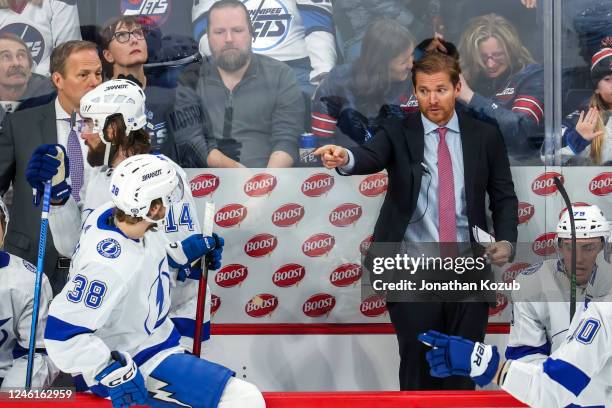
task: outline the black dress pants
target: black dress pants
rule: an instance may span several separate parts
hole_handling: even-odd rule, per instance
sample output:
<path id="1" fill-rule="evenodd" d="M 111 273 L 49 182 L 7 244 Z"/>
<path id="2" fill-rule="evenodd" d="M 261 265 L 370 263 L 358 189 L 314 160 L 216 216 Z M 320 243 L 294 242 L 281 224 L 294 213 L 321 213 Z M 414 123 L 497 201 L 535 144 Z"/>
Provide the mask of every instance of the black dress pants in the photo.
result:
<path id="1" fill-rule="evenodd" d="M 476 387 L 470 377 L 454 376 L 443 378 L 432 377 L 429 373 L 429 366 L 424 355 L 431 349 L 418 341 L 417 335 L 430 330 L 435 330 L 450 335 L 462 336 L 473 341 L 483 342 L 488 320 L 488 303 L 484 302 L 388 302 L 387 307 L 398 339 L 400 359 L 399 380 L 401 391 L 426 390 L 472 390 Z"/>

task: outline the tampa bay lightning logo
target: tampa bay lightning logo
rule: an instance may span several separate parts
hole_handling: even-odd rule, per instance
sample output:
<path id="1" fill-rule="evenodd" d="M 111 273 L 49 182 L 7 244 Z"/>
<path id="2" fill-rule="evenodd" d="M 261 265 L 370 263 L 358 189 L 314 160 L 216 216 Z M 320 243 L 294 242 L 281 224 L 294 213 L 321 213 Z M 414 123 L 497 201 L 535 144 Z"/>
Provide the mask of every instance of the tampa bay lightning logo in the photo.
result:
<path id="1" fill-rule="evenodd" d="M 100 255 L 106 258 L 116 258 L 120 255 L 121 251 L 121 247 L 119 243 L 114 239 L 110 238 L 106 238 L 97 244 L 97 250 Z"/>
<path id="2" fill-rule="evenodd" d="M 39 64 L 44 54 L 45 48 L 45 42 L 43 36 L 38 29 L 30 25 L 22 23 L 15 23 L 4 26 L 0 29 L 0 33 L 4 33 L 6 32 L 11 33 L 20 37 L 28 47 L 35 65 Z"/>
<path id="3" fill-rule="evenodd" d="M 5 329 L 1 329 L 0 332 L 0 348 L 2 347 L 7 340 L 9 336 L 7 331 Z M 12 318 L 10 316 L 9 318 L 3 319 L 0 320 L 0 327 L 1 327 Z"/>
<path id="4" fill-rule="evenodd" d="M 282 43 L 289 33 L 293 18 L 284 2 L 277 0 L 242 0 L 249 12 L 252 21 L 254 41 L 253 51 L 260 52 L 272 49 Z"/>
<path id="5" fill-rule="evenodd" d="M 149 292 L 148 301 L 149 309 L 144 324 L 144 328 L 147 334 L 151 334 L 157 327 L 161 326 L 167 317 L 169 312 L 170 280 L 169 272 L 164 270 L 167 266 L 163 258 L 158 267 L 158 276 L 151 286 Z"/>
<path id="6" fill-rule="evenodd" d="M 32 264 L 29 262 L 25 260 L 23 260 L 23 264 L 25 268 L 34 273 L 38 272 L 37 271 L 36 267 Z"/>
<path id="7" fill-rule="evenodd" d="M 170 15 L 171 7 L 171 1 L 167 0 L 121 0 L 121 14 L 128 16 L 138 16 L 142 18 L 141 23 L 160 26 L 164 24 Z"/>

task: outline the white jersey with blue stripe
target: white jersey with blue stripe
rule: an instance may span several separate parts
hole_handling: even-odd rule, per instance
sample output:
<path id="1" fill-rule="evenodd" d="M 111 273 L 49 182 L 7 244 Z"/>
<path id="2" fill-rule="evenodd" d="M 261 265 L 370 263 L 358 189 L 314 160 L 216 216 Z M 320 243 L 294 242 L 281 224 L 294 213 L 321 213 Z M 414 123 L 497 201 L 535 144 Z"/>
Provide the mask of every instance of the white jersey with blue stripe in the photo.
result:
<path id="1" fill-rule="evenodd" d="M 163 232 L 150 230 L 140 240 L 129 239 L 113 224 L 113 203 L 107 203 L 92 212 L 85 223 L 71 264 L 68 283 L 51 303 L 45 334 L 45 342 L 49 356 L 61 370 L 71 374 L 81 374 L 89 387 L 97 384 L 94 377 L 111 363 L 110 352 L 116 350 L 129 353 L 146 376 L 167 355 L 185 350 L 179 345 L 180 335 L 169 317 L 170 305 L 170 274 L 165 251 L 166 240 Z"/>
<path id="2" fill-rule="evenodd" d="M 56 248 L 60 254 L 70 257 L 76 248 L 81 231 L 81 227 L 91 212 L 98 207 L 111 200 L 110 187 L 110 180 L 114 169 L 104 166 L 96 169 L 87 185 L 81 191 L 82 200 L 78 205 L 71 196 L 63 206 L 52 206 L 49 216 L 49 223 L 53 236 Z M 182 200 L 172 205 L 167 212 L 165 225 L 162 229 L 167 243 L 171 243 L 182 240 L 195 233 L 201 233 L 200 223 L 198 219 L 195 201 L 192 195 L 187 176 L 183 169 L 167 157 L 159 155 L 173 165 L 183 183 L 184 195 Z M 195 326 L 195 320 L 197 300 L 198 282 L 192 279 L 188 279 L 184 282 L 176 282 L 176 271 L 171 271 L 172 303 L 170 317 L 174 320 L 181 335 L 181 344 L 188 348 L 192 348 Z M 207 290 L 207 296 L 201 338 L 206 341 L 210 336 L 210 290 Z"/>
<path id="3" fill-rule="evenodd" d="M 598 406 L 603 406 L 601 400 L 606 407 L 612 405 L 612 294 L 608 296 L 585 302 L 580 318 L 573 319 L 564 342 L 547 358 L 540 364 L 517 361 L 512 361 L 501 387 L 521 401 L 534 407 L 560 407 L 579 403 L 579 398 L 586 399 L 597 395 L 595 393 L 600 392 L 602 396 Z"/>
<path id="4" fill-rule="evenodd" d="M 520 292 L 516 292 L 513 297 L 511 329 L 505 354 L 505 358 L 509 360 L 516 360 L 531 363 L 542 363 L 565 342 L 570 324 L 570 281 L 564 270 L 563 263 L 557 259 L 550 259 L 523 270 L 516 280 L 521 286 Z M 577 287 L 577 306 L 574 318 L 579 319 L 583 309 L 581 305 L 587 296 L 607 286 L 602 274 L 597 274 L 597 266 L 594 271 L 589 282 L 585 285 Z M 588 387 L 585 391 L 576 401 L 577 406 L 600 406 L 603 402 L 603 396 L 601 387 Z"/>
<path id="5" fill-rule="evenodd" d="M 16 256 L 0 250 L 0 382 L 3 389 L 15 387 L 23 387 L 25 382 L 32 316 L 36 268 L 30 263 Z M 45 328 L 49 304 L 52 297 L 52 291 L 48 279 L 43 275 L 41 286 L 38 321 L 36 335 L 36 350 L 32 381 L 33 387 L 46 387 L 50 385 L 57 375 L 59 371 L 44 352 L 43 335 Z"/>
<path id="6" fill-rule="evenodd" d="M 323 73 L 329 73 L 336 63 L 335 32 L 332 15 L 332 1 L 326 0 L 242 0 L 248 10 L 252 21 L 254 42 L 252 46 L 253 52 L 286 62 L 305 58 L 309 58 L 312 68 L 310 80 Z M 204 55 L 210 55 L 210 50 L 206 30 L 208 23 L 208 11 L 216 0 L 194 0 L 192 12 L 192 18 L 194 26 L 194 38 L 199 42 L 200 52 Z"/>

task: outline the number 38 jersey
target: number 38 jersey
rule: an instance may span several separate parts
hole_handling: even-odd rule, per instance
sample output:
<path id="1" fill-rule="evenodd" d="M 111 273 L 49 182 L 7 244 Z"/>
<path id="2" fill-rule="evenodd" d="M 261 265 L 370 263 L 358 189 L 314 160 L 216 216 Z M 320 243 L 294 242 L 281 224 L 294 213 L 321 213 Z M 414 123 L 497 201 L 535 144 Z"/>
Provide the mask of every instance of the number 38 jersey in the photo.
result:
<path id="1" fill-rule="evenodd" d="M 113 204 L 107 203 L 92 212 L 85 223 L 71 264 L 68 283 L 51 303 L 45 334 L 45 342 L 49 356 L 61 370 L 71 374 L 81 374 L 89 388 L 97 384 L 94 377 L 111 363 L 110 352 L 114 350 L 128 352 L 146 376 L 167 355 L 184 350 L 179 345 L 180 335 L 169 317 L 170 305 L 170 274 L 165 251 L 166 241 L 161 231 L 148 231 L 143 238 L 136 240 L 128 238 L 114 225 Z"/>
<path id="2" fill-rule="evenodd" d="M 81 226 L 93 210 L 111 200 L 110 187 L 110 181 L 113 169 L 105 166 L 99 168 L 81 192 L 82 202 L 78 205 L 71 196 L 64 206 L 52 206 L 49 216 L 49 223 L 54 239 L 54 243 L 59 253 L 67 257 L 72 256 L 81 233 Z M 160 228 L 167 243 L 171 243 L 182 240 L 195 233 L 201 233 L 201 228 L 198 220 L 195 201 L 192 195 L 187 177 L 183 169 L 163 155 L 158 155 L 170 162 L 183 182 L 184 195 L 182 200 L 174 204 L 168 209 L 164 226 Z M 172 271 L 172 305 L 170 315 L 177 326 L 182 336 L 181 343 L 191 349 L 194 335 L 197 299 L 198 281 L 189 278 L 184 282 L 176 282 L 176 271 Z M 202 340 L 207 340 L 210 336 L 210 290 L 207 290 L 206 305 L 201 336 Z"/>

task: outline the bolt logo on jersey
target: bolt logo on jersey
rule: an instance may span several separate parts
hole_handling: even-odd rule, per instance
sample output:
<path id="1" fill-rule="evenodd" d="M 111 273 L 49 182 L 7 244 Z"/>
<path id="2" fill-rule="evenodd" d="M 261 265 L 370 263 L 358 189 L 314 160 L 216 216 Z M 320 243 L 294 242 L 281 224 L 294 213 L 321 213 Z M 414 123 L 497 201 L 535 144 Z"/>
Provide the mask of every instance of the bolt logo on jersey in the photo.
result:
<path id="1" fill-rule="evenodd" d="M 276 47 L 284 41 L 289 32 L 293 18 L 287 7 L 282 1 L 274 0 L 248 0 L 243 1 L 249 12 L 252 21 L 254 42 L 253 49 L 256 52 L 262 52 Z"/>
<path id="2" fill-rule="evenodd" d="M 149 292 L 149 299 L 148 303 L 149 307 L 148 313 L 144 324 L 144 328 L 149 335 L 164 322 L 169 313 L 170 301 L 170 277 L 169 272 L 163 270 L 164 260 L 162 260 L 158 266 L 158 277 L 152 285 Z"/>
<path id="3" fill-rule="evenodd" d="M 122 0 L 121 5 L 121 14 L 125 16 L 140 16 L 144 19 L 143 24 L 153 24 L 160 26 L 166 22 L 170 14 L 170 1 L 166 0 Z"/>
<path id="4" fill-rule="evenodd" d="M 42 33 L 34 27 L 30 25 L 22 23 L 14 23 L 4 26 L 0 31 L 0 33 L 11 33 L 20 37 L 28 47 L 35 65 L 39 64 L 44 54 L 45 47 L 45 43 Z"/>
<path id="5" fill-rule="evenodd" d="M 3 329 L 1 329 L 0 332 L 0 348 L 2 347 L 8 338 L 9 336 L 7 331 Z M 0 320 L 0 327 L 2 327 L 5 323 L 11 319 L 11 317 L 8 318 Z"/>
<path id="6" fill-rule="evenodd" d="M 97 250 L 100 255 L 106 258 L 117 258 L 121 253 L 121 247 L 118 242 L 114 239 L 110 238 L 106 238 L 97 244 Z"/>

